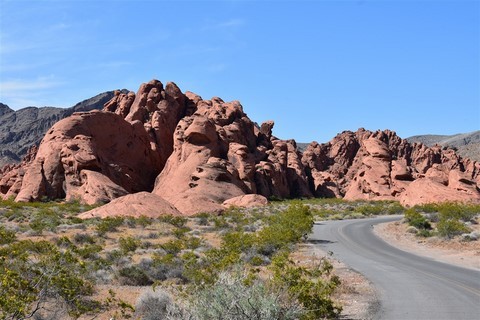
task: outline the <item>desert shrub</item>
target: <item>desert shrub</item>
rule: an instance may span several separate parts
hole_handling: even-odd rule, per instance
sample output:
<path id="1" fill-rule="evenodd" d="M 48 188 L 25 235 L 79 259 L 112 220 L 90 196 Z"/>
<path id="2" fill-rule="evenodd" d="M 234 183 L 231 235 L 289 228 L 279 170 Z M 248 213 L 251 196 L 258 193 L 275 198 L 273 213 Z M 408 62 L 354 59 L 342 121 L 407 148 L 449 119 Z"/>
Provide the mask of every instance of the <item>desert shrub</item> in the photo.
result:
<path id="1" fill-rule="evenodd" d="M 438 211 L 440 214 L 440 219 L 450 219 L 457 220 L 468 221 L 472 219 L 480 213 L 480 205 L 469 204 L 465 204 L 453 202 L 446 202 L 438 205 Z"/>
<path id="2" fill-rule="evenodd" d="M 392 215 L 396 214 L 400 214 L 404 213 L 405 209 L 400 203 L 395 201 L 395 202 L 390 203 L 386 209 L 386 214 Z"/>
<path id="3" fill-rule="evenodd" d="M 177 228 L 172 232 L 175 237 L 179 239 L 185 236 L 185 234 L 189 232 L 191 229 L 187 227 L 181 227 Z"/>
<path id="4" fill-rule="evenodd" d="M 0 225 L 0 245 L 9 244 L 15 241 L 16 240 L 16 236 L 14 231 L 6 229 L 4 226 Z"/>
<path id="5" fill-rule="evenodd" d="M 428 213 L 431 213 L 438 212 L 438 204 L 434 203 L 429 203 L 427 204 L 417 205 L 412 208 L 416 210 L 416 211 Z"/>
<path id="6" fill-rule="evenodd" d="M 271 217 L 268 225 L 258 232 L 255 246 L 259 249 L 257 250 L 267 255 L 271 254 L 275 251 L 288 246 L 299 241 L 302 237 L 306 237 L 311 231 L 314 220 L 309 207 L 298 204 L 293 204 L 288 207 L 288 209 Z"/>
<path id="7" fill-rule="evenodd" d="M 217 281 L 210 287 L 201 288 L 194 293 L 190 306 L 189 313 L 194 315 L 197 320 L 248 320 L 252 319 L 263 320 L 277 320 L 298 319 L 302 313 L 301 306 L 292 301 L 285 292 L 274 290 L 265 283 L 259 280 L 254 281 L 248 284 L 249 280 L 247 276 L 233 273 L 221 273 Z"/>
<path id="8" fill-rule="evenodd" d="M 142 227 L 142 228 L 146 228 L 146 227 L 151 225 L 153 223 L 153 219 L 142 215 L 143 216 L 139 216 L 141 217 L 136 218 L 136 223 Z"/>
<path id="9" fill-rule="evenodd" d="M 128 236 L 129 237 L 120 237 L 119 240 L 119 247 L 122 252 L 122 253 L 126 254 L 130 252 L 134 252 L 141 244 L 141 241 L 132 237 Z"/>
<path id="10" fill-rule="evenodd" d="M 45 208 L 34 214 L 29 223 L 30 228 L 40 234 L 45 230 L 54 231 L 57 226 L 61 224 L 61 217 L 59 214 L 52 210 Z"/>
<path id="11" fill-rule="evenodd" d="M 205 226 L 209 225 L 209 219 L 210 219 L 212 215 L 209 213 L 201 212 L 203 213 L 199 213 L 195 215 L 194 216 L 195 220 L 196 218 L 196 223 L 201 226 Z"/>
<path id="12" fill-rule="evenodd" d="M 113 232 L 117 231 L 117 228 L 121 226 L 124 222 L 124 218 L 120 217 L 107 217 L 102 220 L 97 224 L 95 230 L 96 228 L 97 233 L 101 236 L 105 235 L 108 232 Z"/>
<path id="13" fill-rule="evenodd" d="M 338 213 L 339 214 L 334 214 L 330 216 L 329 217 L 330 220 L 343 220 L 344 218 L 344 216 L 343 215 Z"/>
<path id="14" fill-rule="evenodd" d="M 410 209 L 406 210 L 405 213 L 404 217 L 410 226 L 412 226 L 420 230 L 427 230 L 431 229 L 431 225 L 429 221 L 421 214 L 411 207 Z"/>
<path id="15" fill-rule="evenodd" d="M 417 234 L 418 236 L 423 237 L 431 237 L 432 235 L 432 234 L 431 230 L 422 229 L 417 232 Z"/>
<path id="16" fill-rule="evenodd" d="M 181 216 L 165 215 L 159 217 L 158 220 L 172 225 L 178 228 L 184 227 L 188 220 L 188 219 Z"/>
<path id="17" fill-rule="evenodd" d="M 150 232 L 147 234 L 147 238 L 150 239 L 158 239 L 160 236 L 161 235 L 157 232 Z"/>
<path id="18" fill-rule="evenodd" d="M 141 286 L 145 286 L 153 284 L 153 282 L 144 271 L 137 266 L 133 265 L 122 268 L 118 271 L 119 280 L 122 285 Z"/>
<path id="19" fill-rule="evenodd" d="M 56 239 L 52 239 L 58 247 L 63 248 L 73 248 L 74 246 L 70 240 L 67 236 L 63 236 Z"/>
<path id="20" fill-rule="evenodd" d="M 453 219 L 449 219 L 441 218 L 439 222 L 437 224 L 437 231 L 439 235 L 448 239 L 452 238 L 457 235 L 470 232 L 470 229 L 461 222 L 457 220 Z"/>
<path id="21" fill-rule="evenodd" d="M 224 216 L 217 216 L 213 218 L 214 229 L 217 230 L 227 229 L 231 227 L 227 220 L 226 220 Z"/>
<path id="22" fill-rule="evenodd" d="M 172 278 L 176 278 L 182 280 L 183 282 L 187 282 L 187 279 L 185 275 L 184 260 L 182 257 L 176 257 L 171 254 L 161 255 L 157 255 L 155 254 L 152 256 L 153 264 L 149 263 L 150 267 L 147 272 L 152 279 L 157 280 L 164 280 Z"/>
<path id="23" fill-rule="evenodd" d="M 73 241 L 77 244 L 86 244 L 86 243 L 90 244 L 94 244 L 95 242 L 95 238 L 92 236 L 88 234 L 84 233 L 76 233 L 73 238 Z"/>
<path id="24" fill-rule="evenodd" d="M 299 319 L 309 320 L 338 317 L 342 309 L 339 305 L 338 307 L 331 298 L 334 291 L 340 283 L 339 278 L 331 273 L 333 268 L 328 260 L 322 259 L 318 265 L 313 268 L 308 268 L 296 265 L 288 257 L 288 253 L 283 252 L 278 254 L 273 258 L 271 269 L 273 272 L 273 280 L 275 285 L 281 288 L 285 288 L 291 297 L 297 300 L 303 306 L 304 312 Z"/>
<path id="25" fill-rule="evenodd" d="M 189 249 L 194 250 L 202 246 L 204 243 L 203 239 L 193 236 L 191 236 L 184 239 L 184 245 L 185 249 Z"/>
<path id="26" fill-rule="evenodd" d="M 82 247 L 75 247 L 74 250 L 79 256 L 85 259 L 97 259 L 98 257 L 98 253 L 100 253 L 103 249 L 103 247 L 99 245 L 95 244 L 87 244 Z"/>
<path id="27" fill-rule="evenodd" d="M 325 208 L 314 208 L 316 209 L 312 209 L 312 213 L 314 214 L 316 219 L 326 219 L 330 216 L 334 215 L 335 214 L 339 212 L 336 210 L 329 209 Z"/>
<path id="28" fill-rule="evenodd" d="M 173 303 L 173 301 L 169 294 L 159 288 L 153 289 L 149 288 L 141 293 L 136 302 L 135 311 L 135 316 L 139 317 L 143 320 L 152 320 L 165 319 L 168 313 L 170 307 Z"/>
<path id="29" fill-rule="evenodd" d="M 382 214 L 385 208 L 383 207 L 382 203 L 378 202 L 375 202 L 375 203 L 360 205 L 354 210 L 368 216 L 369 215 L 377 215 Z"/>
<path id="30" fill-rule="evenodd" d="M 358 219 L 365 218 L 365 215 L 363 213 L 357 212 L 353 212 L 349 214 L 344 216 L 344 219 Z"/>
<path id="31" fill-rule="evenodd" d="M 17 241 L 0 248 L 0 319 L 20 319 L 33 316 L 48 300 L 54 298 L 65 307 L 70 315 L 75 316 L 91 311 L 89 307 L 93 303 L 89 303 L 87 297 L 93 293 L 93 285 L 85 279 L 85 263 L 77 257 L 75 253 L 69 250 L 60 250 L 53 244 L 46 241 L 35 242 L 31 241 Z"/>
<path id="32" fill-rule="evenodd" d="M 179 252 L 185 248 L 185 244 L 184 241 L 177 239 L 175 239 L 159 245 L 160 247 L 168 253 L 173 255 L 177 255 Z"/>

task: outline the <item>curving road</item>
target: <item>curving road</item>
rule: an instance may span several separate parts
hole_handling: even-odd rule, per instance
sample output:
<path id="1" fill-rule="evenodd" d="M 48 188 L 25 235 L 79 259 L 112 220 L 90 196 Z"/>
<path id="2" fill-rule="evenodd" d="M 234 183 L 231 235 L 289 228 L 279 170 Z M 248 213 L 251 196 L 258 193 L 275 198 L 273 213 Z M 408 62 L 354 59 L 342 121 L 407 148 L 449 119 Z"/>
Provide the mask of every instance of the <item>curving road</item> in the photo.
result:
<path id="1" fill-rule="evenodd" d="M 400 216 L 389 216 L 370 219 L 320 222 L 314 225 L 313 234 L 310 239 L 319 244 L 324 250 L 333 252 L 333 256 L 367 277 L 377 288 L 380 298 L 380 305 L 373 319 L 403 320 L 416 319 L 434 320 L 447 319 L 480 319 L 480 271 L 462 268 L 405 252 L 391 246 L 373 234 L 371 225 L 398 220 Z"/>

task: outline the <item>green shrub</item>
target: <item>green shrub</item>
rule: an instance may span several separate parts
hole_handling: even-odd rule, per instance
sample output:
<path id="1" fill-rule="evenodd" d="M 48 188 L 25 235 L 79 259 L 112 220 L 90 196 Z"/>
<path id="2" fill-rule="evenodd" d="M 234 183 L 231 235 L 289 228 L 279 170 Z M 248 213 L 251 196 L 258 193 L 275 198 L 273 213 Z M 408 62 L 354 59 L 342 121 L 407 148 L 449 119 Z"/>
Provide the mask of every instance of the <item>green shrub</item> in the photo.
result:
<path id="1" fill-rule="evenodd" d="M 383 205 L 379 202 L 374 202 L 376 203 L 367 204 L 359 206 L 354 210 L 368 216 L 369 215 L 379 215 L 383 213 L 384 209 Z"/>
<path id="2" fill-rule="evenodd" d="M 295 265 L 288 257 L 288 253 L 283 252 L 278 254 L 273 258 L 271 268 L 273 272 L 273 280 L 275 285 L 279 288 L 285 288 L 289 294 L 291 298 L 296 299 L 303 306 L 304 312 L 300 318 L 304 320 L 309 320 L 329 318 L 336 318 L 341 313 L 342 308 L 334 303 L 331 297 L 340 282 L 339 278 L 331 273 L 333 267 L 327 259 L 322 259 L 316 268 L 310 269 L 300 266 Z"/>
<path id="3" fill-rule="evenodd" d="M 95 305 L 86 298 L 93 293 L 93 285 L 85 279 L 85 263 L 79 259 L 73 251 L 67 250 L 60 250 L 53 244 L 46 241 L 35 242 L 31 241 L 18 241 L 0 248 L 0 319 L 20 319 L 31 316 L 40 309 L 33 307 L 37 306 L 41 309 L 49 299 L 58 299 L 58 304 L 64 305 L 71 316 L 78 316 L 86 312 L 91 311 L 90 306 Z"/>
<path id="4" fill-rule="evenodd" d="M 6 229 L 4 226 L 0 225 L 0 245 L 9 244 L 15 241 L 16 240 L 16 236 L 14 231 Z"/>
<path id="5" fill-rule="evenodd" d="M 73 241 L 77 244 L 83 244 L 87 243 L 90 244 L 94 244 L 95 242 L 95 238 L 92 236 L 88 234 L 84 233 L 76 233 L 73 238 Z"/>
<path id="6" fill-rule="evenodd" d="M 30 221 L 29 225 L 31 229 L 41 234 L 45 230 L 54 231 L 57 226 L 61 224 L 61 215 L 50 209 L 46 208 L 41 210 L 34 215 Z"/>
<path id="7" fill-rule="evenodd" d="M 122 253 L 126 254 L 130 252 L 134 252 L 141 244 L 141 241 L 132 237 L 120 237 L 119 240 L 119 247 L 122 252 Z"/>
<path id="8" fill-rule="evenodd" d="M 188 233 L 191 229 L 187 227 L 178 227 L 173 231 L 173 235 L 177 238 L 179 239 L 184 237 L 186 233 Z"/>
<path id="9" fill-rule="evenodd" d="M 432 236 L 432 232 L 430 230 L 422 229 L 418 231 L 417 235 L 421 237 L 430 237 Z"/>
<path id="10" fill-rule="evenodd" d="M 429 221 L 421 214 L 411 207 L 410 209 L 406 210 L 404 216 L 405 220 L 407 221 L 409 225 L 414 227 L 420 230 L 427 230 L 431 229 L 431 225 Z"/>
<path id="11" fill-rule="evenodd" d="M 142 215 L 136 219 L 136 223 L 142 227 L 143 228 L 145 228 L 153 223 L 153 219 L 150 218 Z"/>
<path id="12" fill-rule="evenodd" d="M 459 203 L 453 202 L 447 202 L 438 205 L 438 210 L 440 214 L 440 219 L 448 219 L 468 221 L 472 219 L 480 213 L 480 205 L 466 204 Z"/>
<path id="13" fill-rule="evenodd" d="M 299 319 L 303 311 L 301 306 L 293 300 L 283 291 L 276 291 L 260 280 L 250 281 L 248 275 L 235 273 L 221 273 L 218 279 L 212 286 L 199 288 L 193 293 L 188 314 L 194 315 L 194 319 L 203 320 L 222 320 L 226 319 L 247 320 L 255 319 L 258 320 L 288 320 Z"/>
<path id="14" fill-rule="evenodd" d="M 122 285 L 141 286 L 147 286 L 153 284 L 153 281 L 149 278 L 147 274 L 137 266 L 129 266 L 119 270 L 119 280 Z"/>
<path id="15" fill-rule="evenodd" d="M 164 216 L 158 217 L 159 221 L 167 223 L 172 225 L 178 228 L 180 228 L 184 226 L 188 220 L 188 219 L 181 216 L 166 215 L 162 215 Z"/>
<path id="16" fill-rule="evenodd" d="M 166 251 L 168 253 L 173 255 L 177 255 L 179 252 L 185 248 L 184 243 L 182 240 L 174 239 L 176 240 L 171 240 L 167 242 L 160 245 L 160 247 Z"/>
<path id="17" fill-rule="evenodd" d="M 78 247 L 74 248 L 74 251 L 81 257 L 85 259 L 94 259 L 98 258 L 98 253 L 100 253 L 103 249 L 103 247 L 99 245 L 95 244 L 86 244 L 86 245 L 82 247 Z"/>
<path id="18" fill-rule="evenodd" d="M 96 225 L 96 229 L 97 233 L 101 236 L 105 235 L 108 232 L 113 232 L 117 231 L 117 228 L 121 226 L 124 222 L 124 218 L 120 217 L 116 217 L 110 218 L 112 217 L 107 217 L 102 220 Z"/>
<path id="19" fill-rule="evenodd" d="M 445 237 L 449 239 L 452 238 L 457 235 L 464 233 L 466 233 L 472 231 L 461 222 L 457 220 L 453 219 L 447 219 L 441 218 L 439 222 L 437 224 L 437 231 L 440 236 Z"/>

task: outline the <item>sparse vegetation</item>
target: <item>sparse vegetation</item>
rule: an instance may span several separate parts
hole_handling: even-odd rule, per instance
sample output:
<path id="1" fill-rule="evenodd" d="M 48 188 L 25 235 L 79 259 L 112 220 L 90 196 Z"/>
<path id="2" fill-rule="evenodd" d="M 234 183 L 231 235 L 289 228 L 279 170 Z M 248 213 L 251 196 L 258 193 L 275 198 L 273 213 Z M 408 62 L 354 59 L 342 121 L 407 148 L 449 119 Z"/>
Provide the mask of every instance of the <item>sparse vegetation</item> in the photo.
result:
<path id="1" fill-rule="evenodd" d="M 100 285 L 113 288 L 117 285 L 149 287 L 153 285 L 159 290 L 166 290 L 176 293 L 159 302 L 169 305 L 166 319 L 205 319 L 213 315 L 206 308 L 206 296 L 223 312 L 231 312 L 225 304 L 227 300 L 235 302 L 249 316 L 261 311 L 257 319 L 314 319 L 320 317 L 335 317 L 342 310 L 331 298 L 339 282 L 327 260 L 321 260 L 315 265 L 303 265 L 293 261 L 290 256 L 310 232 L 314 220 L 360 218 L 378 214 L 399 212 L 404 209 L 396 202 L 349 202 L 337 199 L 310 199 L 276 202 L 264 208 L 242 209 L 236 208 L 228 210 L 221 215 L 199 214 L 193 217 L 164 216 L 160 218 L 114 218 L 82 220 L 76 218 L 77 213 L 91 208 L 75 203 L 46 203 L 24 204 L 8 201 L 0 203 L 0 262 L 3 275 L 8 274 L 1 287 L 3 317 L 7 317 L 7 312 L 18 311 L 16 315 L 8 314 L 13 320 L 37 312 L 47 319 L 49 310 L 40 308 L 36 312 L 36 306 L 60 306 L 74 318 L 82 314 L 96 315 L 104 313 L 126 319 L 133 311 L 133 307 L 117 298 L 114 292 L 98 296 L 95 289 Z M 55 292 L 53 301 L 50 293 L 48 299 L 29 287 L 42 272 L 38 271 L 40 260 L 46 266 L 47 262 L 62 273 L 68 281 L 48 282 L 49 292 Z M 138 299 L 136 315 L 149 320 L 145 307 L 154 303 L 158 296 L 150 292 L 150 298 Z M 9 258 L 16 247 L 28 244 L 32 247 L 49 248 L 40 250 L 27 249 L 15 265 Z M 253 306 L 246 304 L 248 297 L 255 297 Z M 28 271 L 32 278 L 20 276 Z M 17 292 L 14 300 L 6 298 Z M 53 303 L 62 299 L 69 303 Z M 75 296 L 67 295 L 74 290 Z M 152 319 L 159 314 L 153 312 Z M 228 292 L 236 288 L 237 292 Z"/>
<path id="2" fill-rule="evenodd" d="M 456 236 L 468 233 L 472 230 L 466 225 L 473 222 L 480 214 L 480 205 L 470 204 L 466 204 L 450 202 L 438 204 L 428 204 L 416 206 L 405 211 L 405 221 L 410 225 L 414 227 L 418 230 L 417 235 L 423 237 L 438 236 L 446 239 L 450 239 Z M 465 237 L 465 239 L 470 238 L 471 237 Z"/>

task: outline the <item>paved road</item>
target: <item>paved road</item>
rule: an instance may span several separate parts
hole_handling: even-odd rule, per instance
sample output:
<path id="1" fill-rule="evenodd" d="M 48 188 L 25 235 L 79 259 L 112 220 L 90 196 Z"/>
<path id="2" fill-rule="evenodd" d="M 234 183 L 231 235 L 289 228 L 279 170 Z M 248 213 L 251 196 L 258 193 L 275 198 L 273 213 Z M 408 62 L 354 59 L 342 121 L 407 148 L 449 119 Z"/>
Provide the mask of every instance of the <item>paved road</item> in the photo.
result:
<path id="1" fill-rule="evenodd" d="M 320 222 L 315 225 L 311 239 L 327 251 L 332 251 L 334 256 L 365 276 L 376 286 L 380 297 L 380 307 L 373 319 L 403 320 L 418 319 L 438 320 L 443 319 L 455 320 L 460 319 L 480 319 L 480 271 L 462 268 L 415 255 L 392 247 L 373 234 L 371 225 L 397 220 L 400 216 L 369 219 Z"/>

